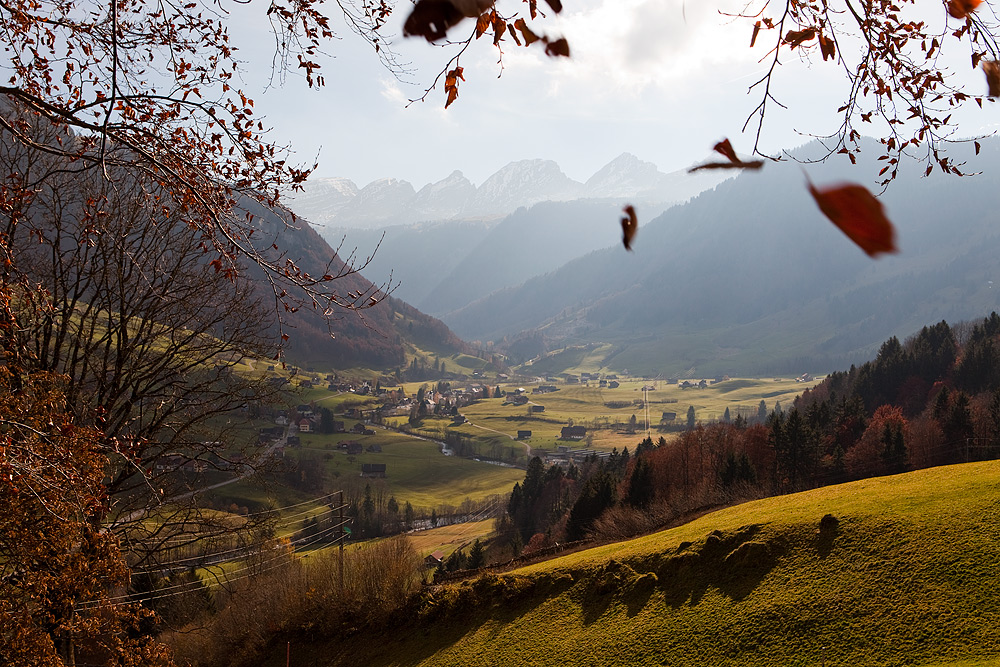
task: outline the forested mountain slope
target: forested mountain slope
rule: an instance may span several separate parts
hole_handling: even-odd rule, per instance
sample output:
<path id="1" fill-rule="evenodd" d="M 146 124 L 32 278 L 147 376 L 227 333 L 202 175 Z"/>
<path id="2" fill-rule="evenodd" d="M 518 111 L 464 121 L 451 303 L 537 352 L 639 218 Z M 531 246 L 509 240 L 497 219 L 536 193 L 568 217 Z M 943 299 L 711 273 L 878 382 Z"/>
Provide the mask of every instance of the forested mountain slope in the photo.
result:
<path id="1" fill-rule="evenodd" d="M 806 366 L 815 370 L 838 368 L 869 357 L 885 337 L 910 333 L 928 321 L 966 319 L 994 309 L 998 300 L 992 280 L 1000 275 L 1000 231 L 996 226 L 1000 189 L 993 186 L 1000 169 L 1000 140 L 989 140 L 976 158 L 968 146 L 969 167 L 984 173 L 962 178 L 935 173 L 924 179 L 921 164 L 904 164 L 899 177 L 881 198 L 897 228 L 900 254 L 871 261 L 820 214 L 807 191 L 804 170 L 817 185 L 863 180 L 878 172 L 877 147 L 868 145 L 857 167 L 838 157 L 825 164 L 768 163 L 761 172 L 745 173 L 681 206 L 674 207 L 641 228 L 630 255 L 619 244 L 573 261 L 553 273 L 498 292 L 444 318 L 461 337 L 486 340 L 514 336 L 526 329 L 541 329 L 552 348 L 567 342 L 608 341 L 617 345 L 606 366 L 653 373 L 751 373 L 788 372 Z M 814 144 L 797 152 L 801 157 L 817 152 Z M 616 216 L 606 221 L 609 228 L 617 227 Z"/>

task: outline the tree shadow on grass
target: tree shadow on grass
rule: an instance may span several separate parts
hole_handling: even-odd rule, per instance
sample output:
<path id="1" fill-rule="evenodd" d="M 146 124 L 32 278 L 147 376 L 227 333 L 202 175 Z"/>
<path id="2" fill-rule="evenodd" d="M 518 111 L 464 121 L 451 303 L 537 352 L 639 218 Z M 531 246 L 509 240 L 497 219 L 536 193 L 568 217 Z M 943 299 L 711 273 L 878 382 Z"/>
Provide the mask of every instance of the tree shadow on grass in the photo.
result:
<path id="1" fill-rule="evenodd" d="M 835 540 L 839 533 L 839 521 L 833 514 L 827 514 L 821 519 L 817 533 L 817 551 L 820 558 L 824 559 L 829 556 L 833 549 Z"/>
<path id="2" fill-rule="evenodd" d="M 761 526 L 749 525 L 727 534 L 715 530 L 697 544 L 682 543 L 674 553 L 663 553 L 624 564 L 612 560 L 588 580 L 582 599 L 584 623 L 589 625 L 604 615 L 615 601 L 625 603 L 630 618 L 640 612 L 647 604 L 654 591 L 660 591 L 666 603 L 676 608 L 685 604 L 698 605 L 709 588 L 714 588 L 733 600 L 741 600 L 750 595 L 777 563 L 787 548 L 780 537 L 760 538 Z"/>
<path id="3" fill-rule="evenodd" d="M 381 626 L 378 636 L 358 636 L 357 646 L 364 651 L 364 659 L 348 663 L 319 661 L 318 665 L 336 664 L 395 665 L 402 666 L 419 664 L 454 645 L 471 633 L 482 632 L 485 627 L 492 625 L 499 641 L 503 641 L 503 628 L 535 610 L 538 606 L 568 590 L 574 583 L 573 576 L 565 573 L 539 574 L 531 577 L 486 575 L 478 579 L 442 587 L 399 613 L 394 620 Z"/>

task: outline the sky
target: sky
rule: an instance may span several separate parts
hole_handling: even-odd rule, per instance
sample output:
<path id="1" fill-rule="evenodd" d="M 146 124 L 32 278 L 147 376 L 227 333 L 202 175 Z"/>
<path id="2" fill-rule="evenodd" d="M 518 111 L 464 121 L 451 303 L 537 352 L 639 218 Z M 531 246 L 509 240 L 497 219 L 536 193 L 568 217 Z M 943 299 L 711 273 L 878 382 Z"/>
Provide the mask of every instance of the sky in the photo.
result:
<path id="1" fill-rule="evenodd" d="M 506 39 L 502 57 L 484 37 L 460 57 L 465 73 L 458 101 L 445 110 L 442 84 L 422 102 L 414 102 L 448 63 L 455 50 L 400 36 L 410 2 L 402 0 L 385 33 L 407 72 L 395 76 L 380 63 L 370 46 L 335 21 L 338 37 L 319 59 L 327 85 L 314 91 L 294 72 L 279 86 L 270 80 L 273 41 L 256 3 L 234 18 L 230 30 L 245 62 L 244 84 L 278 143 L 291 145 L 300 164 L 318 160 L 316 177 L 345 176 L 361 187 L 380 177 L 407 179 L 417 189 L 459 170 L 477 186 L 510 161 L 539 158 L 555 160 L 569 177 L 582 182 L 621 153 L 628 152 L 669 172 L 709 158 L 711 145 L 727 136 L 741 155 L 751 152 L 756 125 L 742 127 L 761 98 L 761 91 L 747 89 L 764 74 L 773 33 L 762 33 L 754 49 L 749 48 L 752 21 L 730 19 L 721 12 L 736 12 L 746 3 L 729 0 L 566 0 L 564 12 L 531 23 L 535 32 L 569 40 L 571 58 L 549 58 L 537 44 L 525 49 Z M 841 65 L 813 56 L 786 55 L 772 91 L 788 110 L 773 105 L 766 116 L 761 145 L 773 154 L 836 130 L 846 84 Z M 970 135 L 990 128 L 995 109 L 969 111 L 963 126 Z M 449 33 L 460 37 L 473 29 L 468 20 Z M 510 10 L 527 6 L 513 0 L 501 0 L 499 7 Z"/>

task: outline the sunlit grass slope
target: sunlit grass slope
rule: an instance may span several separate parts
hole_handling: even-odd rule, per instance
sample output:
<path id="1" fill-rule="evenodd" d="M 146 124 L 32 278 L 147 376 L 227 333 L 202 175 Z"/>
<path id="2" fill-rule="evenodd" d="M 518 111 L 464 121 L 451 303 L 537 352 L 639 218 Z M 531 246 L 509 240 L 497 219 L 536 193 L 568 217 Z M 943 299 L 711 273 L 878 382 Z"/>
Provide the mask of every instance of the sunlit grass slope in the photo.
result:
<path id="1" fill-rule="evenodd" d="M 434 665 L 1000 665 L 1000 463 L 988 462 L 932 469 L 748 503 L 707 515 L 681 527 L 627 542 L 600 547 L 506 574 L 433 591 L 386 629 L 364 632 L 350 638 L 351 652 L 338 654 L 318 645 L 310 647 L 319 664 Z"/>

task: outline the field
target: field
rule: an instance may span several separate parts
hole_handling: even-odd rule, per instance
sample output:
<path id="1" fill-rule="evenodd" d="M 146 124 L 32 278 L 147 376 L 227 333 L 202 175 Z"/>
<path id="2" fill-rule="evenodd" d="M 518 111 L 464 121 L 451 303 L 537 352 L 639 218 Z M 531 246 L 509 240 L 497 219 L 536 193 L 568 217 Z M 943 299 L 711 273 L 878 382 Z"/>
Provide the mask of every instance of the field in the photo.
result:
<path id="1" fill-rule="evenodd" d="M 381 487 L 396 498 L 400 505 L 409 502 L 419 511 L 435 509 L 448 505 L 457 507 L 467 499 L 479 501 L 495 494 L 509 493 L 515 482 L 523 478 L 522 470 L 442 454 L 436 443 L 375 426 L 376 435 L 334 434 L 301 434 L 302 448 L 286 449 L 286 455 L 293 460 L 312 459 L 327 470 L 331 484 L 348 490 L 368 484 Z M 360 477 L 362 463 L 383 463 L 387 466 L 385 479 L 365 479 Z M 349 455 L 336 447 L 339 442 L 351 440 L 360 443 L 366 450 L 359 454 Z M 382 451 L 367 451 L 378 447 Z"/>
<path id="2" fill-rule="evenodd" d="M 510 447 L 519 430 L 531 430 L 531 438 L 523 442 L 533 450 L 552 450 L 561 444 L 576 447 L 590 446 L 599 451 L 628 448 L 632 450 L 645 435 L 646 413 L 643 402 L 643 385 L 653 388 L 647 392 L 649 426 L 652 437 L 672 437 L 670 432 L 660 433 L 657 429 L 664 412 L 676 413 L 673 425 L 684 425 L 689 407 L 694 407 L 697 422 L 720 420 L 728 407 L 732 419 L 742 410 L 755 415 L 760 401 L 764 400 L 769 411 L 778 403 L 788 409 L 797 395 L 817 382 L 802 383 L 791 379 L 734 379 L 709 385 L 704 388 L 681 389 L 678 385 L 657 381 L 626 380 L 616 389 L 601 388 L 595 383 L 580 385 L 557 384 L 558 391 L 544 394 L 532 393 L 533 385 L 505 385 L 501 388 L 509 393 L 524 387 L 530 400 L 528 405 L 514 406 L 501 399 L 488 399 L 462 409 L 462 413 L 471 423 L 454 430 L 485 443 L 484 456 L 497 446 Z M 562 428 L 571 422 L 586 426 L 590 437 L 581 444 L 559 440 Z M 633 414 L 636 418 L 636 431 L 629 434 L 625 428 Z M 544 406 L 544 412 L 528 412 L 532 404 Z"/>
<path id="3" fill-rule="evenodd" d="M 994 576 L 1000 566 L 1000 462 L 952 466 L 863 481 L 744 504 L 706 515 L 681 527 L 626 542 L 602 546 L 505 574 L 436 590 L 411 612 L 404 623 L 349 638 L 353 648 L 349 658 L 322 643 L 299 649 L 301 657 L 322 666 L 356 664 L 359 655 L 367 665 L 426 665 L 513 664 L 552 665 L 933 665 L 964 666 L 1000 664 L 1000 593 Z"/>

